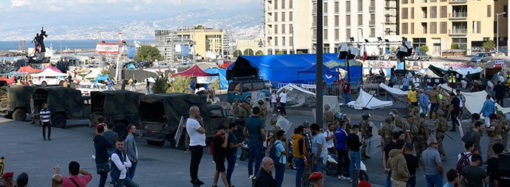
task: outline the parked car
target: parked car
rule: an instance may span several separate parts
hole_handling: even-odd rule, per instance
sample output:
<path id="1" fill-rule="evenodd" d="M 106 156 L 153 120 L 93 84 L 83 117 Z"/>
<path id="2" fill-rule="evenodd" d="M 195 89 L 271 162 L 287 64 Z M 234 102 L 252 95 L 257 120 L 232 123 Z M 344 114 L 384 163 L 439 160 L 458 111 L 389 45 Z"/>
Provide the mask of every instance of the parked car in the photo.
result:
<path id="1" fill-rule="evenodd" d="M 484 58 L 491 57 L 491 53 L 483 52 L 482 53 L 478 53 L 474 56 L 472 57 L 470 61 L 473 62 L 482 62 Z"/>
<path id="2" fill-rule="evenodd" d="M 78 86 L 77 90 L 81 91 L 83 97 L 84 96 L 90 96 L 90 93 L 93 91 L 104 91 L 108 90 L 107 86 L 103 84 L 84 83 L 83 83 L 79 85 Z M 113 87 L 112 88 L 113 90 Z"/>
<path id="3" fill-rule="evenodd" d="M 169 64 L 167 63 L 159 63 L 158 66 L 158 68 L 168 68 L 169 66 Z"/>

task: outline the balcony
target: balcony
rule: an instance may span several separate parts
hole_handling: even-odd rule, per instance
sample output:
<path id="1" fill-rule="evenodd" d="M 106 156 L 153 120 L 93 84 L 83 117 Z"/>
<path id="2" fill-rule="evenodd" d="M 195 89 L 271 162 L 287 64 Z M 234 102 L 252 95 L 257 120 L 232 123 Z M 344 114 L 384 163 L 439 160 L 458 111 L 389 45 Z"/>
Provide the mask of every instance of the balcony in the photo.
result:
<path id="1" fill-rule="evenodd" d="M 449 3 L 452 4 L 460 4 L 467 3 L 467 0 L 450 0 Z"/>
<path id="2" fill-rule="evenodd" d="M 465 12 L 454 12 L 449 14 L 449 19 L 452 20 L 463 20 L 467 19 L 467 11 Z"/>
<path id="3" fill-rule="evenodd" d="M 455 27 L 451 30 L 450 35 L 460 36 L 458 35 L 466 35 L 467 33 L 467 27 L 463 27 L 455 28 Z"/>

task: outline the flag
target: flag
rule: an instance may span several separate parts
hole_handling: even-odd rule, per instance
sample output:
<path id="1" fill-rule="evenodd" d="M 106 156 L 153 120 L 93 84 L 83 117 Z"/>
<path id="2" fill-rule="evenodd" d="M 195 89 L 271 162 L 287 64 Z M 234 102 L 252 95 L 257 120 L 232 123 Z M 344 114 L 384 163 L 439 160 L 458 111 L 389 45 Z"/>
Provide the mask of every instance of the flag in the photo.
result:
<path id="1" fill-rule="evenodd" d="M 363 53 L 363 64 L 368 58 L 367 51 L 366 50 L 366 46 L 364 46 Z"/>

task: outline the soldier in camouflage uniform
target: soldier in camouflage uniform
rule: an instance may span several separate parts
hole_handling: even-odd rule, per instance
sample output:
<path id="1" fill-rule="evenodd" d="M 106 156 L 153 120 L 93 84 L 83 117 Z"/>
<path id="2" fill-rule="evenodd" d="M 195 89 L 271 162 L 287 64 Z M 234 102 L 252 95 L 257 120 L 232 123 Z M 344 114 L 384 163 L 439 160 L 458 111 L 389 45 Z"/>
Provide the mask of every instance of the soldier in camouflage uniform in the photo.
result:
<path id="1" fill-rule="evenodd" d="M 234 101 L 231 108 L 232 108 L 232 114 L 237 117 L 241 117 L 242 116 L 241 112 L 242 112 L 241 106 L 238 99 L 234 99 Z"/>
<path id="2" fill-rule="evenodd" d="M 407 118 L 407 123 L 405 123 L 402 129 L 403 134 L 404 132 L 405 139 L 404 137 L 405 142 L 411 143 L 412 141 L 413 136 L 412 132 L 416 132 L 416 126 L 413 126 L 413 118 Z"/>
<path id="3" fill-rule="evenodd" d="M 510 127 L 508 122 L 504 115 L 501 111 L 498 111 L 498 123 L 501 123 L 501 134 L 502 139 L 501 143 L 503 144 L 505 148 L 507 148 L 508 134 L 509 129 L 510 131 Z"/>
<path id="4" fill-rule="evenodd" d="M 276 134 L 279 130 L 283 130 L 278 126 L 277 125 L 277 121 L 278 115 L 274 114 L 273 114 L 270 120 L 271 128 L 271 129 L 268 133 L 268 137 L 267 139 L 271 142 L 269 143 L 274 143 L 276 140 Z"/>
<path id="5" fill-rule="evenodd" d="M 371 137 L 372 137 L 372 126 L 373 126 L 372 122 L 368 121 L 370 115 L 366 113 L 362 115 L 362 120 L 359 124 L 360 130 L 361 128 L 362 137 L 366 140 Z M 366 142 L 362 144 L 361 152 L 361 156 L 362 160 L 369 159 L 371 158 L 366 154 L 367 145 Z"/>
<path id="6" fill-rule="evenodd" d="M 244 102 L 240 105 L 241 109 L 241 111 L 244 111 L 242 112 L 240 113 L 242 114 L 246 114 L 244 118 L 246 118 L 251 114 L 252 108 L 251 103 L 250 105 L 250 100 L 248 99 L 246 99 L 245 102 Z"/>
<path id="7" fill-rule="evenodd" d="M 329 125 L 330 124 L 334 124 L 336 129 L 336 125 L 337 125 L 335 121 L 336 121 L 334 115 L 334 114 L 330 109 L 330 105 L 328 104 L 327 103 L 324 107 L 324 122 Z"/>
<path id="8" fill-rule="evenodd" d="M 502 141 L 501 132 L 502 134 L 503 128 L 503 123 L 499 122 L 503 120 L 497 119 L 498 117 L 494 114 L 492 114 L 489 116 L 491 121 L 491 125 L 490 127 L 486 129 L 488 135 L 490 139 L 490 141 L 488 147 L 488 153 L 487 158 L 491 158 L 495 155 L 493 150 L 492 147 L 494 144 L 499 143 Z"/>
<path id="9" fill-rule="evenodd" d="M 398 114 L 398 111 L 395 109 L 393 109 L 390 113 L 390 114 L 392 117 L 392 122 L 396 128 L 403 129 L 405 122 Z M 391 142 L 391 139 L 390 140 Z"/>
<path id="10" fill-rule="evenodd" d="M 436 135 L 436 139 L 438 143 L 438 149 L 443 161 L 446 161 L 446 156 L 442 142 L 445 136 L 445 133 L 448 129 L 448 123 L 447 119 L 446 119 L 443 111 L 441 110 L 440 109 L 437 113 L 436 122 L 435 120 Z"/>
<path id="11" fill-rule="evenodd" d="M 393 134 L 392 133 L 394 127 L 392 124 L 392 119 L 391 117 L 387 117 L 385 120 L 384 124 L 378 131 L 378 133 L 381 137 L 381 148 L 383 153 L 384 151 L 384 146 L 389 143 L 392 139 Z"/>
<path id="12" fill-rule="evenodd" d="M 422 152 L 427 148 L 426 141 L 430 137 L 428 137 L 430 133 L 429 132 L 428 126 L 424 120 L 425 116 L 424 113 L 420 114 L 420 119 L 416 121 L 413 120 L 413 122 L 412 126 L 416 126 L 416 130 L 415 132 L 411 132 L 413 135 L 413 142 L 415 149 L 417 158 L 420 158 Z"/>
<path id="13" fill-rule="evenodd" d="M 257 102 L 259 109 L 260 107 L 260 112 L 259 116 L 263 122 L 264 126 L 267 118 L 268 110 L 263 100 L 259 100 L 258 103 Z"/>

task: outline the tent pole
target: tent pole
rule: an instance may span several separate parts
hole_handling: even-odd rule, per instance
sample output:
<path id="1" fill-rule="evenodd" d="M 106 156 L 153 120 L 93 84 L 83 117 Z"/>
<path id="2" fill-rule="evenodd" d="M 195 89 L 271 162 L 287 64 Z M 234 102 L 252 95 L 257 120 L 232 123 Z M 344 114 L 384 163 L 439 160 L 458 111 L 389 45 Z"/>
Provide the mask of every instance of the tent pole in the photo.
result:
<path id="1" fill-rule="evenodd" d="M 316 32 L 316 42 L 317 40 L 316 49 L 317 52 L 316 55 L 317 60 L 316 65 L 316 89 L 317 87 L 316 94 L 316 98 L 317 102 L 316 107 L 316 124 L 324 127 L 322 128 L 327 129 L 327 124 L 323 124 L 323 66 L 323 0 L 317 0 L 316 8 L 317 14 L 316 18 L 317 18 L 316 25 L 317 23 Z"/>

